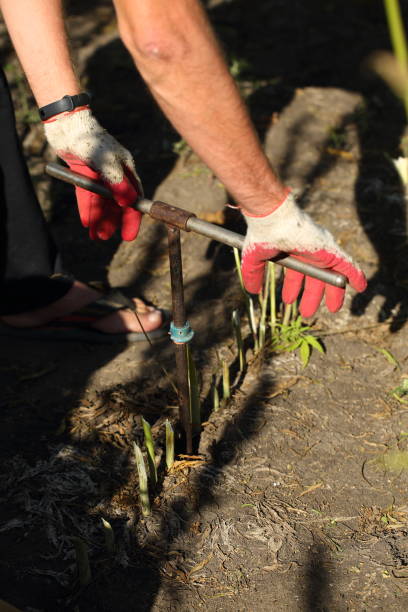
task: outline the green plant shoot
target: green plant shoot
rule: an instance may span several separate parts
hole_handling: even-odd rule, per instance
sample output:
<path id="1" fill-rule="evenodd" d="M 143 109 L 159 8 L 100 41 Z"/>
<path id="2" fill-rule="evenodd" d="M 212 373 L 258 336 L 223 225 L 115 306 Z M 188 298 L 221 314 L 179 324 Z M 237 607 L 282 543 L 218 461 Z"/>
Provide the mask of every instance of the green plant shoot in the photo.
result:
<path id="1" fill-rule="evenodd" d="M 174 440 L 174 431 L 172 426 L 169 420 L 166 420 L 166 466 L 169 471 L 173 466 L 174 462 L 175 450 L 174 445 L 175 447 Z"/>
<path id="2" fill-rule="evenodd" d="M 150 479 L 154 488 L 157 484 L 157 470 L 155 460 L 155 452 L 154 443 L 152 435 L 151 428 L 150 424 L 142 417 L 142 422 L 144 433 L 145 443 L 147 454 L 149 473 Z"/>
<path id="3" fill-rule="evenodd" d="M 241 321 L 240 316 L 238 310 L 234 310 L 231 317 L 233 329 L 234 331 L 237 344 L 239 358 L 240 368 L 240 372 L 242 372 L 245 366 L 245 358 L 242 338 L 241 327 Z"/>
<path id="4" fill-rule="evenodd" d="M 223 372 L 222 379 L 223 377 L 223 400 L 225 401 L 229 399 L 231 394 L 230 393 L 230 376 L 229 367 L 227 361 L 223 360 L 222 362 Z"/>
<path id="5" fill-rule="evenodd" d="M 148 486 L 148 481 L 145 463 L 142 452 L 139 446 L 134 442 L 133 444 L 136 463 L 139 479 L 139 494 L 141 506 L 142 513 L 144 517 L 150 515 L 150 504 Z"/>
<path id="6" fill-rule="evenodd" d="M 324 354 L 324 349 L 322 344 L 316 337 L 311 334 L 305 333 L 310 330 L 310 326 L 304 325 L 300 315 L 295 319 L 286 324 L 276 324 L 277 332 L 275 336 L 273 346 L 274 350 L 289 351 L 294 351 L 298 350 L 303 368 L 307 366 L 310 359 L 311 353 L 313 348 Z"/>
<path id="7" fill-rule="evenodd" d="M 104 538 L 105 542 L 105 546 L 108 551 L 108 552 L 113 553 L 115 549 L 115 542 L 114 533 L 111 525 L 110 522 L 101 517 L 101 520 L 103 527 Z"/>

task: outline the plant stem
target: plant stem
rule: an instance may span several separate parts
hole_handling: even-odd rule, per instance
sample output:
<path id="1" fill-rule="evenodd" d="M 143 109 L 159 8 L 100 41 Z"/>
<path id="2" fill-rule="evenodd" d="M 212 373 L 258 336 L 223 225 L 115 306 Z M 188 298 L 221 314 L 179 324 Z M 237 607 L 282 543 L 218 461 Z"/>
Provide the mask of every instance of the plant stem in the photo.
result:
<path id="1" fill-rule="evenodd" d="M 254 340 L 254 350 L 256 354 L 259 350 L 258 343 L 257 328 L 254 314 L 254 310 L 253 301 L 246 291 L 243 282 L 240 257 L 238 249 L 235 246 L 233 249 L 236 267 L 238 275 L 241 288 L 244 296 L 247 313 L 250 327 Z"/>
<path id="2" fill-rule="evenodd" d="M 139 479 L 139 493 L 141 505 L 142 513 L 144 517 L 150 515 L 150 505 L 147 474 L 144 460 L 142 452 L 139 446 L 134 442 L 133 444 L 136 463 Z"/>
<path id="3" fill-rule="evenodd" d="M 390 35 L 395 56 L 403 69 L 406 70 L 408 61 L 408 56 L 407 45 L 404 28 L 401 15 L 400 6 L 398 0 L 384 0 L 385 10 L 387 18 Z M 408 118 L 408 88 L 406 88 L 403 101 L 407 118 Z"/>
<path id="4" fill-rule="evenodd" d="M 223 399 L 226 400 L 230 398 L 230 380 L 229 367 L 227 362 L 223 361 L 222 363 L 223 367 Z"/>
<path id="5" fill-rule="evenodd" d="M 275 268 L 275 264 L 272 262 L 267 262 L 270 269 L 270 322 L 272 341 L 276 331 L 276 287 Z"/>
<path id="6" fill-rule="evenodd" d="M 219 408 L 219 394 L 217 386 L 216 381 L 214 382 L 213 391 L 213 408 L 214 412 L 218 412 Z"/>
<path id="7" fill-rule="evenodd" d="M 283 317 L 282 324 L 283 326 L 287 326 L 289 323 L 291 315 L 292 309 L 292 305 L 290 304 L 285 304 Z"/>
<path id="8" fill-rule="evenodd" d="M 106 549 L 111 553 L 114 553 L 115 549 L 115 542 L 114 533 L 111 524 L 106 520 L 102 517 L 101 518 L 103 529 Z"/>
<path id="9" fill-rule="evenodd" d="M 245 363 L 245 358 L 244 354 L 242 337 L 241 328 L 241 323 L 240 316 L 238 310 L 234 310 L 232 313 L 232 324 L 236 339 L 238 351 L 240 366 L 240 373 L 244 369 Z"/>
<path id="10" fill-rule="evenodd" d="M 171 424 L 169 420 L 167 420 L 165 425 L 166 429 L 166 465 L 168 470 L 170 470 L 174 463 L 174 456 L 175 452 L 174 447 L 174 431 Z"/>
<path id="11" fill-rule="evenodd" d="M 150 478 L 154 488 L 157 484 L 157 470 L 155 460 L 155 452 L 153 439 L 150 425 L 142 416 L 142 423 L 144 432 L 145 442 L 147 453 L 149 472 Z"/>
<path id="12" fill-rule="evenodd" d="M 244 287 L 242 274 L 241 267 L 241 262 L 240 258 L 239 251 L 236 247 L 233 247 L 233 249 L 235 261 L 236 268 L 240 283 L 242 291 L 246 294 L 246 291 Z"/>
<path id="13" fill-rule="evenodd" d="M 268 301 L 269 292 L 270 274 L 270 268 L 268 264 L 266 267 L 266 273 L 265 278 L 263 299 L 261 303 L 261 314 L 259 326 L 259 347 L 262 348 L 265 342 L 266 328 L 266 317 Z"/>

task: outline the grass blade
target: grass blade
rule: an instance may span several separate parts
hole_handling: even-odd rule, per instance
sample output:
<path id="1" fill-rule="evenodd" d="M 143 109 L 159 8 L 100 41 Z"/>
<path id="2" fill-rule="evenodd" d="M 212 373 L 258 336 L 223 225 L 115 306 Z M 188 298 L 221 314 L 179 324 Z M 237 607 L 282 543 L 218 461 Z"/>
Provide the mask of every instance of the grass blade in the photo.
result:
<path id="1" fill-rule="evenodd" d="M 154 443 L 152 435 L 151 428 L 150 424 L 142 417 L 142 423 L 144 432 L 145 444 L 147 452 L 148 465 L 149 471 L 149 475 L 154 488 L 157 484 L 157 470 L 155 460 L 155 454 Z"/>
<path id="2" fill-rule="evenodd" d="M 408 61 L 408 53 L 407 44 L 401 13 L 400 6 L 398 0 L 384 0 L 385 9 L 393 50 L 399 64 L 403 70 L 406 69 Z M 404 90 L 403 100 L 406 116 L 408 119 L 408 89 L 405 83 Z"/>
<path id="3" fill-rule="evenodd" d="M 134 442 L 133 444 L 136 463 L 139 479 L 139 494 L 142 512 L 143 516 L 150 516 L 150 504 L 148 486 L 148 481 L 145 463 L 142 452 L 139 446 Z"/>
<path id="4" fill-rule="evenodd" d="M 219 398 L 219 394 L 217 386 L 216 381 L 214 382 L 213 391 L 213 408 L 214 412 L 217 412 L 219 409 L 220 403 Z"/>
<path id="5" fill-rule="evenodd" d="M 174 431 L 172 426 L 169 420 L 167 420 L 165 425 L 166 429 L 166 465 L 168 470 L 170 470 L 174 463 L 175 448 L 174 439 Z"/>
<path id="6" fill-rule="evenodd" d="M 241 262 L 239 252 L 235 246 L 233 250 L 235 260 L 236 268 L 240 284 L 244 297 L 250 327 L 252 335 L 254 339 L 254 350 L 256 354 L 259 349 L 258 344 L 257 327 L 255 319 L 253 301 L 246 291 L 243 282 L 241 267 Z"/>
<path id="7" fill-rule="evenodd" d="M 223 368 L 222 383 L 223 381 L 223 400 L 228 400 L 230 397 L 230 378 L 229 367 L 227 362 L 223 360 L 222 364 Z"/>
<path id="8" fill-rule="evenodd" d="M 245 364 L 245 359 L 243 345 L 241 329 L 241 321 L 240 316 L 238 310 L 234 310 L 232 313 L 232 324 L 237 344 L 239 358 L 240 368 L 240 372 L 244 370 Z"/>
<path id="9" fill-rule="evenodd" d="M 270 269 L 270 323 L 272 339 L 273 341 L 276 331 L 276 285 L 275 268 L 275 264 L 272 262 L 268 262 L 268 266 Z"/>
<path id="10" fill-rule="evenodd" d="M 288 326 L 291 316 L 292 309 L 292 305 L 290 304 L 285 304 L 284 307 L 284 311 L 282 323 L 282 326 Z"/>
<path id="11" fill-rule="evenodd" d="M 246 295 L 246 291 L 244 287 L 242 274 L 241 267 L 241 262 L 239 252 L 237 248 L 233 247 L 234 256 L 236 268 L 241 288 L 245 295 Z"/>
<path id="12" fill-rule="evenodd" d="M 263 347 L 265 343 L 266 329 L 266 319 L 268 300 L 269 294 L 270 274 L 271 270 L 269 265 L 266 266 L 266 271 L 264 287 L 264 291 L 263 298 L 261 302 L 261 314 L 259 326 L 259 348 Z"/>
<path id="13" fill-rule="evenodd" d="M 374 346 L 373 348 L 382 354 L 389 363 L 400 369 L 401 367 L 399 362 L 389 350 L 379 347 Z"/>
<path id="14" fill-rule="evenodd" d="M 248 296 L 248 303 L 249 321 L 251 330 L 254 340 L 254 349 L 255 353 L 258 353 L 259 349 L 259 345 L 257 331 L 257 326 L 255 317 L 254 304 L 253 300 L 252 298 Z"/>

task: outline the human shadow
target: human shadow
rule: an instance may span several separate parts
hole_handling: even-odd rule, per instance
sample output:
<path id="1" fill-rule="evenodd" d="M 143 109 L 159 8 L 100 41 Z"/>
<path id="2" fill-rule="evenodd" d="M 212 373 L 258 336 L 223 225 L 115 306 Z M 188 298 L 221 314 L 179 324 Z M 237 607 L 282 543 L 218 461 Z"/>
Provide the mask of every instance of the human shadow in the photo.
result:
<path id="1" fill-rule="evenodd" d="M 330 601 L 329 580 L 328 572 L 326 568 L 327 564 L 327 553 L 326 549 L 322 543 L 316 543 L 308 550 L 306 593 L 304 602 L 305 608 L 308 612 L 325 612 L 331 609 Z"/>

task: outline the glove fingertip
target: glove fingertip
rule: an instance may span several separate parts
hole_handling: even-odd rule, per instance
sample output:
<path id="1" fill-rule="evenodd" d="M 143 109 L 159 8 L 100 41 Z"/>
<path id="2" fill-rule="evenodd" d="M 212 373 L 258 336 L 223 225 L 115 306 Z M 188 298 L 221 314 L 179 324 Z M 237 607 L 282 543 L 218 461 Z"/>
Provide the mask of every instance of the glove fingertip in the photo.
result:
<path id="1" fill-rule="evenodd" d="M 317 309 L 313 310 L 311 310 L 299 308 L 299 312 L 303 320 L 304 319 L 309 319 L 313 317 L 317 311 Z"/>

